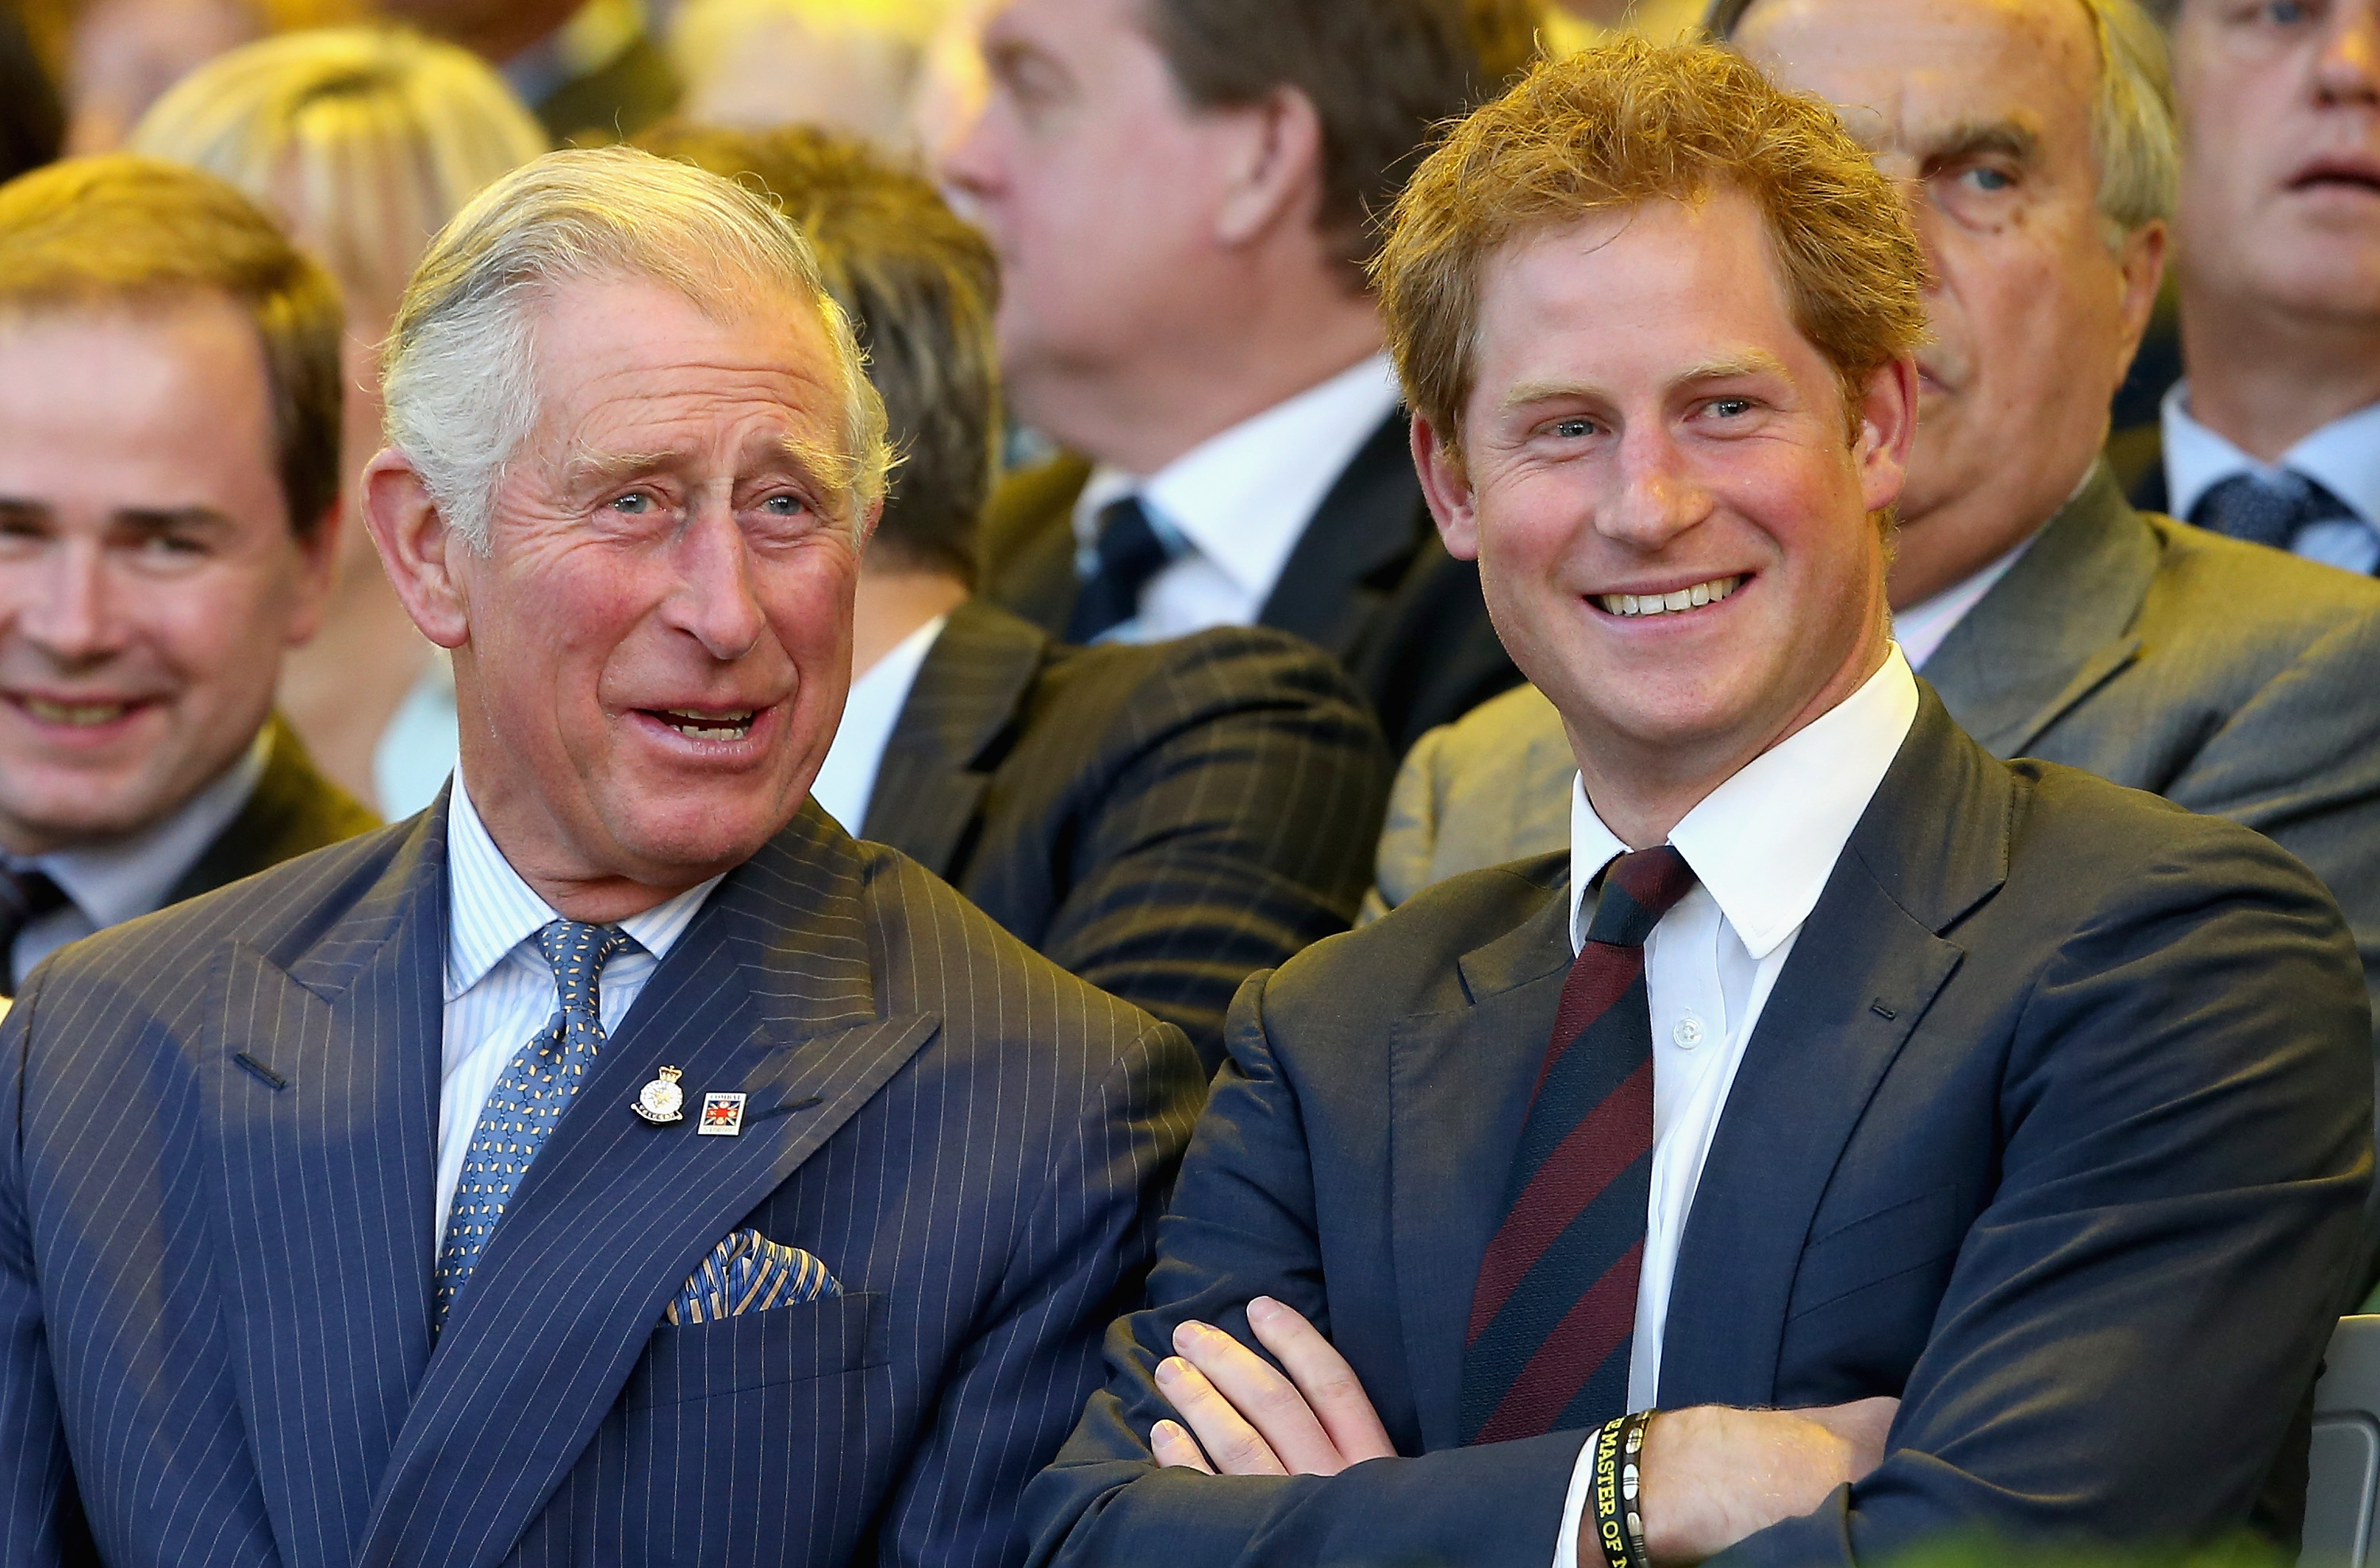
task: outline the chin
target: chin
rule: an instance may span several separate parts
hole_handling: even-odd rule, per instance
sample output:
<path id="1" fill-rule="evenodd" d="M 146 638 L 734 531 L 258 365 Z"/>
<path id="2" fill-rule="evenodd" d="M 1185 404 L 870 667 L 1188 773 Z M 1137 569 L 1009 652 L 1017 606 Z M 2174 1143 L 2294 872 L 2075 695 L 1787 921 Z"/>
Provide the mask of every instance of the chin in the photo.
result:
<path id="1" fill-rule="evenodd" d="M 633 811 L 621 825 L 617 839 L 634 858 L 654 868 L 667 868 L 701 880 L 748 859 L 794 820 L 802 799 L 797 796 L 783 808 L 765 808 L 751 801 L 705 802 L 698 797 L 666 800 L 657 808 Z"/>

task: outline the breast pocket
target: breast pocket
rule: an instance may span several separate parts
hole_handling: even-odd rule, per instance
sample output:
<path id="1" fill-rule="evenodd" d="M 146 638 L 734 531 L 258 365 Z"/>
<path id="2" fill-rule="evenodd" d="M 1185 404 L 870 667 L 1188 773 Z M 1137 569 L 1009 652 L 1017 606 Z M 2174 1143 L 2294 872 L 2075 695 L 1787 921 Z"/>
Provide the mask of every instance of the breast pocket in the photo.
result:
<path id="1" fill-rule="evenodd" d="M 622 1398 L 631 1413 L 829 1377 L 886 1364 L 883 1295 L 880 1293 L 856 1293 L 740 1315 L 706 1324 L 659 1327 Z"/>
<path id="2" fill-rule="evenodd" d="M 1898 1396 L 1925 1346 L 1965 1233 L 1956 1188 L 1946 1185 L 1883 1208 L 1822 1234 L 1806 1246 L 1797 1270 L 1780 1351 L 1779 1391 L 1780 1404 L 1823 1404 L 1882 1394 Z"/>

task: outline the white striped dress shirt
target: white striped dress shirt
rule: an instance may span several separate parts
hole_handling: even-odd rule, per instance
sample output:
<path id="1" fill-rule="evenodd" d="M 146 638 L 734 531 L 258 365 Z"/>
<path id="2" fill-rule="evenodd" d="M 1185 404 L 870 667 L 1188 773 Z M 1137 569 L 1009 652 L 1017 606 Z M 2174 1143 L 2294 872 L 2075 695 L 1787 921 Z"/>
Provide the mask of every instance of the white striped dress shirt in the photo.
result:
<path id="1" fill-rule="evenodd" d="M 512 868 L 479 818 L 459 771 L 455 776 L 448 823 L 449 941 L 443 991 L 443 1066 L 437 1161 L 435 1228 L 429 1239 L 434 1261 L 468 1148 L 490 1092 L 519 1049 L 551 1023 L 560 1005 L 553 972 L 532 939 L 546 925 L 561 918 Z M 601 1014 L 607 1035 L 615 1032 L 660 962 L 689 925 L 721 879 L 716 877 L 618 925 L 638 943 L 607 962 L 598 980 Z"/>

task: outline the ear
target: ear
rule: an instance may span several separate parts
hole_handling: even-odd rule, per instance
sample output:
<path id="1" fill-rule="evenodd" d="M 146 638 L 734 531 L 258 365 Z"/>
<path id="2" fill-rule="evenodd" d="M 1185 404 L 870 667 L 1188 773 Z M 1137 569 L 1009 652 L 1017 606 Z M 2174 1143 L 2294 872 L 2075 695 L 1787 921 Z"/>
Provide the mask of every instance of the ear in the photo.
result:
<path id="1" fill-rule="evenodd" d="M 1905 483 L 1917 429 L 1918 375 L 1913 359 L 1902 355 L 1874 371 L 1857 409 L 1858 423 L 1853 441 L 1853 456 L 1860 471 L 1864 512 L 1875 515 L 1896 503 Z"/>
<path id="2" fill-rule="evenodd" d="M 1216 239 L 1226 248 L 1245 247 L 1303 209 L 1318 210 L 1325 139 L 1318 114 L 1309 98 L 1296 89 L 1281 86 L 1253 105 L 1229 112 L 1237 121 L 1241 135 L 1233 140 L 1222 196 L 1215 219 Z"/>
<path id="3" fill-rule="evenodd" d="M 301 646 L 318 633 L 336 580 L 340 541 L 348 520 L 344 502 L 334 500 L 319 520 L 311 535 L 296 539 L 300 559 L 297 602 L 285 640 L 290 647 Z"/>
<path id="4" fill-rule="evenodd" d="M 1477 560 L 1479 548 L 1475 496 L 1458 446 L 1439 434 L 1431 423 L 1416 414 L 1411 422 L 1411 448 L 1424 495 L 1449 554 L 1459 560 Z"/>
<path id="5" fill-rule="evenodd" d="M 362 489 L 366 522 L 387 574 L 413 622 L 431 642 L 452 650 L 468 641 L 468 602 L 453 568 L 467 547 L 453 533 L 419 472 L 403 451 L 392 447 L 380 453 L 366 468 Z"/>
<path id="6" fill-rule="evenodd" d="M 2163 279 L 2170 241 L 2167 225 L 2160 219 L 2143 225 L 2126 238 L 2117 254 L 2123 282 L 2120 312 L 2125 333 L 2124 364 L 2129 368 L 2153 315 Z"/>

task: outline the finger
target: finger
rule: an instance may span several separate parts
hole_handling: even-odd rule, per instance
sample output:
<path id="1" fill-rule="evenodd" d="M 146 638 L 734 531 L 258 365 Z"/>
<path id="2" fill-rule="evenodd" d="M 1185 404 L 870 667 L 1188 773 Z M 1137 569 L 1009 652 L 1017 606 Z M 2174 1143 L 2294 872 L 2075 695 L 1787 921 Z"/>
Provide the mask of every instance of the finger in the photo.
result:
<path id="1" fill-rule="evenodd" d="M 1199 1370 L 1280 1458 L 1290 1474 L 1336 1475 L 1347 1464 L 1296 1386 L 1260 1355 L 1228 1334 L 1203 1323 L 1185 1322 L 1176 1331 L 1175 1350 Z"/>
<path id="2" fill-rule="evenodd" d="M 1284 1475 L 1290 1473 L 1268 1443 L 1196 1367 L 1177 1355 L 1160 1363 L 1156 1375 L 1159 1387 L 1212 1463 L 1215 1470 L 1224 1475 Z"/>
<path id="3" fill-rule="evenodd" d="M 1394 1455 L 1395 1451 L 1366 1392 L 1351 1366 L 1305 1317 L 1288 1305 L 1261 1296 L 1249 1304 L 1247 1315 L 1256 1338 L 1280 1360 L 1345 1464 Z"/>
<path id="4" fill-rule="evenodd" d="M 1152 1455 L 1160 1467 L 1184 1467 L 1212 1476 L 1215 1472 L 1186 1428 L 1172 1420 L 1160 1420 L 1151 1430 Z"/>

